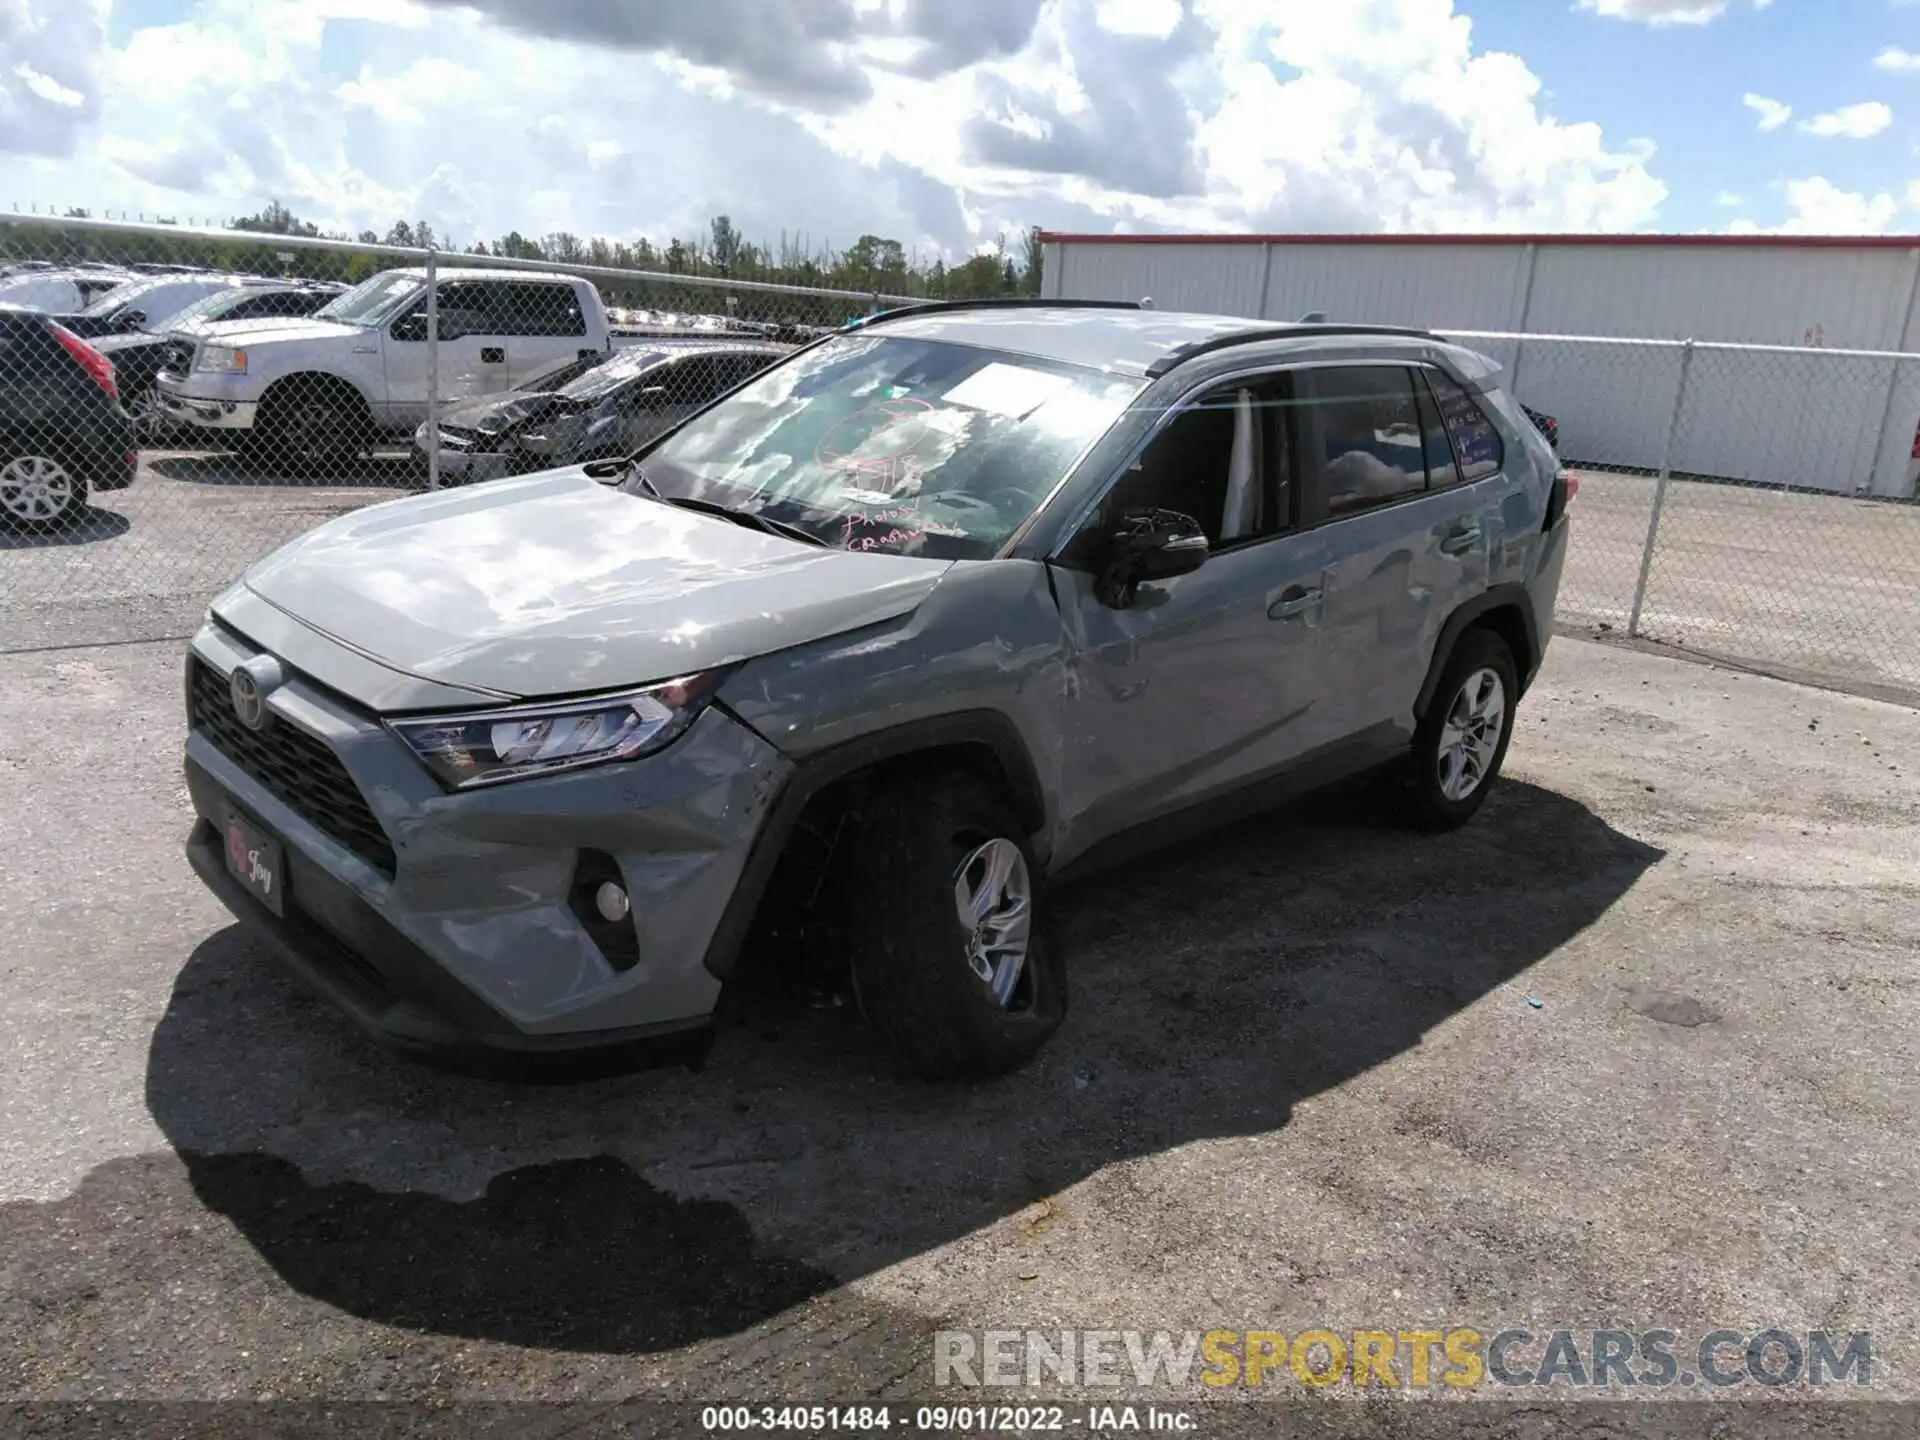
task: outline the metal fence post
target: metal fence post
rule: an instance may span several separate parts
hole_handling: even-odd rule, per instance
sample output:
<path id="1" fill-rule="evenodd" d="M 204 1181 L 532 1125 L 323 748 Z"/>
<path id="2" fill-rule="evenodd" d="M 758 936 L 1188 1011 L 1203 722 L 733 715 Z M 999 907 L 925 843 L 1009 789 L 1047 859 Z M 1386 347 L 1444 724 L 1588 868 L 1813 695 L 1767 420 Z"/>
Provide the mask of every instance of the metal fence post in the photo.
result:
<path id="1" fill-rule="evenodd" d="M 1673 454 L 1687 394 L 1688 380 L 1696 341 L 1690 338 L 1683 343 L 1676 393 L 1663 446 L 1661 461 L 1642 559 L 1631 607 L 1627 632 L 1629 637 L 1637 637 L 1665 499 L 1670 481 Z"/>
<path id="2" fill-rule="evenodd" d="M 426 314 L 427 340 L 427 400 L 426 425 L 428 440 L 428 489 L 433 490 L 440 488 L 439 445 L 439 341 L 437 295 L 437 248 L 429 244 L 426 256 L 427 309 Z"/>

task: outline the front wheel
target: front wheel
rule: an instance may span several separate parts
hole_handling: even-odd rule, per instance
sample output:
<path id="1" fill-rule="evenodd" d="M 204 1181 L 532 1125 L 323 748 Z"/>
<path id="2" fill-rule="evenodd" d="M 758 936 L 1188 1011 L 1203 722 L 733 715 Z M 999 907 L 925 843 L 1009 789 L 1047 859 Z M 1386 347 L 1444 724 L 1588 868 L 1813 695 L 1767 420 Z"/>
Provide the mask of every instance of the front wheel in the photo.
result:
<path id="1" fill-rule="evenodd" d="M 1517 669 L 1509 646 L 1497 635 L 1484 629 L 1468 630 L 1457 643 L 1427 711 L 1416 730 L 1404 777 L 1403 797 L 1407 819 L 1417 828 L 1436 832 L 1464 825 L 1484 802 L 1502 765 L 1511 736 L 1514 710 L 1519 694 Z"/>
<path id="2" fill-rule="evenodd" d="M 366 429 L 364 413 L 357 396 L 348 396 L 338 385 L 295 382 L 266 400 L 249 447 L 254 459 L 284 466 L 298 473 L 330 474 L 348 466 L 361 453 Z"/>
<path id="3" fill-rule="evenodd" d="M 957 774 L 892 784 L 875 795 L 851 855 L 851 964 L 854 987 L 865 1016 L 902 1066 L 928 1080 L 1005 1074 L 1028 1060 L 1061 1025 L 1066 1007 L 1065 973 L 1044 922 L 1044 877 L 1016 813 L 991 787 Z"/>

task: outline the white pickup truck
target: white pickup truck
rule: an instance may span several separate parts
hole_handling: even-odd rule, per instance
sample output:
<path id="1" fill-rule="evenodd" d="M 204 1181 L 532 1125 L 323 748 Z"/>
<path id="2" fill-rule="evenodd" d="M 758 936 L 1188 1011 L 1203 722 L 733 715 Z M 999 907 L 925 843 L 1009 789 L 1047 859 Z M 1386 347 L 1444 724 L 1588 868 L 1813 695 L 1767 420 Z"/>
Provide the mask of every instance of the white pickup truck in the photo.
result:
<path id="1" fill-rule="evenodd" d="M 167 417 L 210 432 L 208 438 L 254 452 L 275 463 L 311 468 L 340 463 L 382 437 L 408 437 L 428 413 L 427 272 L 413 268 L 383 271 L 306 318 L 219 322 L 198 336 L 185 371 L 168 369 L 155 382 Z M 438 393 L 443 404 L 513 388 L 588 353 L 608 353 L 613 345 L 605 309 L 596 288 L 586 279 L 534 271 L 441 267 L 437 277 Z"/>

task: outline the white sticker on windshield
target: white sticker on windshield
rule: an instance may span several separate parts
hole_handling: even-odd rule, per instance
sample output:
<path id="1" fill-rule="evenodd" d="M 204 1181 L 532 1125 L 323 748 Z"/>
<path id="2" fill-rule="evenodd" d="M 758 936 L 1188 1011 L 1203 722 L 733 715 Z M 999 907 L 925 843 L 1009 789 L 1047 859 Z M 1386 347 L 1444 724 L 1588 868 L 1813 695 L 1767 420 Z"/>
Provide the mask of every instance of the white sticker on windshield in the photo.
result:
<path id="1" fill-rule="evenodd" d="M 1024 417 L 1071 384 L 1070 380 L 1057 374 L 1004 363 L 989 363 L 942 396 L 946 402 L 984 410 L 1015 419 Z"/>

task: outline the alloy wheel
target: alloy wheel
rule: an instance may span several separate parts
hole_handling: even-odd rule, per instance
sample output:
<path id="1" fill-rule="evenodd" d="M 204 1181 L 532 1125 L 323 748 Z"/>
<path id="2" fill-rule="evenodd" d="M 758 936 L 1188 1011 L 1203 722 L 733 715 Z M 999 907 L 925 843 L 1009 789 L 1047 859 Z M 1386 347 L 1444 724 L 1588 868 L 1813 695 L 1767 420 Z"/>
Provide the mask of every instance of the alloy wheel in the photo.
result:
<path id="1" fill-rule="evenodd" d="M 957 916 L 966 938 L 967 965 L 988 989 L 995 1004 L 1003 1010 L 1012 1007 L 1028 959 L 1032 924 L 1032 884 L 1027 861 L 1021 848 L 1011 840 L 997 837 L 980 845 L 963 859 L 955 872 L 954 895 Z"/>
<path id="2" fill-rule="evenodd" d="M 1470 673 L 1456 693 L 1448 709 L 1438 743 L 1437 780 L 1442 794 L 1448 801 L 1458 803 L 1471 797 L 1484 782 L 1498 753 L 1506 718 L 1506 694 L 1500 675 L 1489 666 Z"/>

